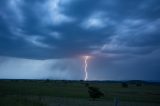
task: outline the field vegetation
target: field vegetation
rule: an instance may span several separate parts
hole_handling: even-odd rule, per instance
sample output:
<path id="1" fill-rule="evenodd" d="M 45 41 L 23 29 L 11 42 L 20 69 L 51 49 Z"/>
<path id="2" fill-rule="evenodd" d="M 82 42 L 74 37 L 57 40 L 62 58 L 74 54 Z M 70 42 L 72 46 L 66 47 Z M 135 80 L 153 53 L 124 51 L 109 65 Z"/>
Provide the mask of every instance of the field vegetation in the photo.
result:
<path id="1" fill-rule="evenodd" d="M 126 85 L 124 87 L 124 82 L 105 81 L 101 82 L 95 81 L 88 82 L 80 81 L 68 81 L 62 80 L 64 81 L 52 80 L 0 80 L 0 106 L 114 106 L 115 97 L 116 98 L 117 98 L 120 105 L 123 106 L 160 106 L 160 84 L 156 83 L 151 83 L 140 81 L 131 81 L 125 82 Z M 85 86 L 87 82 L 90 86 L 96 87 L 100 89 L 100 91 L 104 93 L 104 97 L 96 99 L 94 102 L 90 97 L 88 93 L 88 88 Z"/>

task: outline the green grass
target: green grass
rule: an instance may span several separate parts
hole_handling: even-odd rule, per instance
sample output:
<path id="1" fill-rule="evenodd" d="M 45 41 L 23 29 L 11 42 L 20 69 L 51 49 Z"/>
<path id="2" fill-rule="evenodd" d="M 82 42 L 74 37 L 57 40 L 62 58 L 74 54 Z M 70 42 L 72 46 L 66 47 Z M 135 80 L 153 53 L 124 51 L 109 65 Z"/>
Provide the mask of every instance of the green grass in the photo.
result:
<path id="1" fill-rule="evenodd" d="M 0 106 L 44 106 L 48 103 L 48 99 L 60 97 L 61 98 L 66 98 L 64 99 L 72 98 L 76 99 L 89 100 L 89 96 L 87 90 L 89 90 L 85 87 L 84 82 L 80 82 L 70 81 L 69 82 L 65 81 L 53 81 L 33 80 L 0 80 Z M 160 105 L 160 86 L 158 85 L 148 84 L 144 84 L 140 87 L 135 86 L 134 84 L 130 84 L 128 88 L 123 88 L 120 83 L 107 83 L 89 82 L 91 86 L 95 86 L 99 88 L 103 93 L 104 91 L 105 97 L 101 100 L 105 101 L 109 101 L 112 103 L 115 97 L 118 97 L 121 102 L 140 103 L 155 103 Z M 47 98 L 47 99 L 44 98 L 48 97 Z"/>
<path id="2" fill-rule="evenodd" d="M 32 100 L 27 97 L 21 96 L 4 96 L 2 97 L 1 95 L 0 100 L 0 106 L 47 106 L 39 99 L 32 99 Z"/>

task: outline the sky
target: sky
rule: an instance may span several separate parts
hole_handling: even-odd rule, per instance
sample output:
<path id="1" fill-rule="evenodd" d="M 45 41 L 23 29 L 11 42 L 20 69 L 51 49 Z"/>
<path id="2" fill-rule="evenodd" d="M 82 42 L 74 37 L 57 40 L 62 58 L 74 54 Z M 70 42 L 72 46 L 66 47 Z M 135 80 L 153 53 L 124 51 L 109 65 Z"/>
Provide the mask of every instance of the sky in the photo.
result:
<path id="1" fill-rule="evenodd" d="M 90 56 L 87 69 L 88 73 L 88 80 L 160 80 L 160 5 L 160 0 L 0 0 L 0 79 L 47 79 L 70 80 L 83 80 L 85 75 L 84 70 L 84 56 Z"/>

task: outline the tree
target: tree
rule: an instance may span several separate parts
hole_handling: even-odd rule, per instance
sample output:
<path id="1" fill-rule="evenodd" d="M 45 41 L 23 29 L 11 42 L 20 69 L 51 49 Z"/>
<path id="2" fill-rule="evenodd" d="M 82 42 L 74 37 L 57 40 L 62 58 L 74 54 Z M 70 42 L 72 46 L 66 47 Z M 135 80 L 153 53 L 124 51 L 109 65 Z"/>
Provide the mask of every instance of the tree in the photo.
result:
<path id="1" fill-rule="evenodd" d="M 122 87 L 127 88 L 128 88 L 128 84 L 124 82 L 122 83 Z"/>
<path id="2" fill-rule="evenodd" d="M 94 100 L 97 98 L 104 97 L 104 94 L 98 89 L 100 88 L 88 86 L 88 92 L 90 97 Z"/>
<path id="3" fill-rule="evenodd" d="M 137 88 L 138 87 L 141 87 L 142 85 L 142 83 L 136 83 Z"/>

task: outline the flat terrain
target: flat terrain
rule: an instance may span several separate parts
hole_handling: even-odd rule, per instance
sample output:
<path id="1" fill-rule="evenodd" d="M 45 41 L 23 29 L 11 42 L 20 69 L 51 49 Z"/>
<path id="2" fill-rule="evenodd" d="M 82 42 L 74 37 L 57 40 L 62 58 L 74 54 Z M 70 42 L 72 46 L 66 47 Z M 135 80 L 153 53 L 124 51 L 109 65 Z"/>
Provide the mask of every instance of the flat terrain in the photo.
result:
<path id="1" fill-rule="evenodd" d="M 114 106 L 114 99 L 118 97 L 119 105 L 122 106 L 160 106 L 160 86 L 159 84 L 149 83 L 144 83 L 144 82 L 139 86 L 132 82 L 127 82 L 128 86 L 129 87 L 122 87 L 122 82 L 95 82 L 73 81 L 68 81 L 36 80 L 0 80 L 0 106 Z M 88 88 L 84 86 L 87 82 L 90 86 L 98 87 L 105 95 L 105 97 L 98 99 L 94 101 L 90 98 L 88 92 Z"/>

